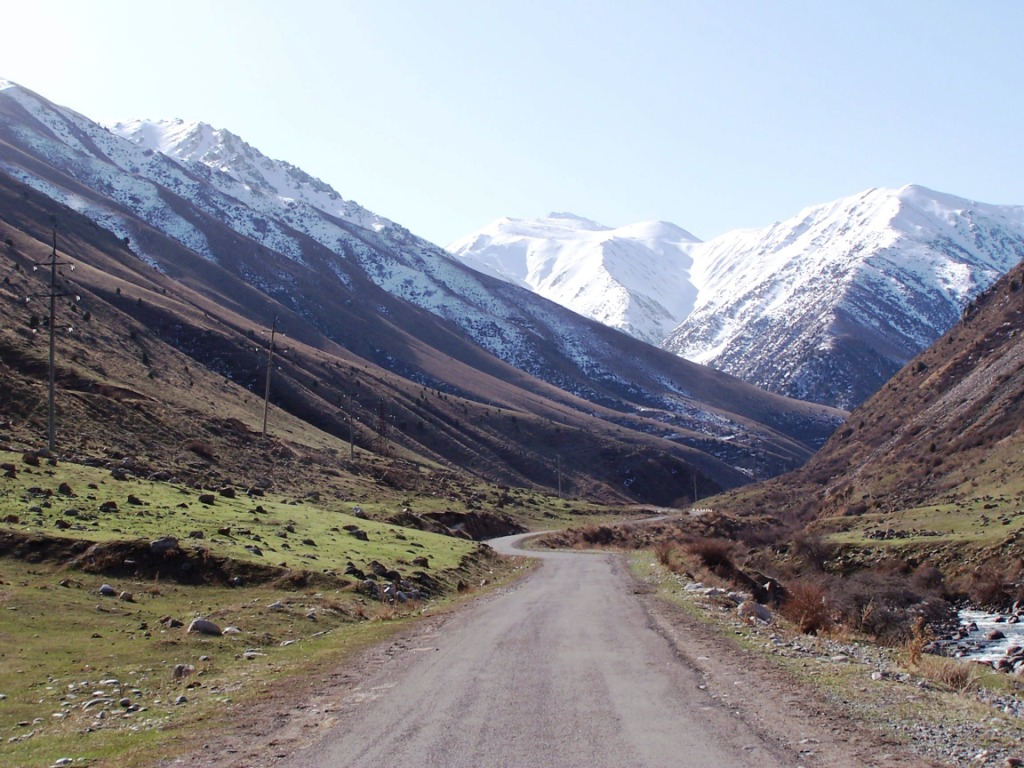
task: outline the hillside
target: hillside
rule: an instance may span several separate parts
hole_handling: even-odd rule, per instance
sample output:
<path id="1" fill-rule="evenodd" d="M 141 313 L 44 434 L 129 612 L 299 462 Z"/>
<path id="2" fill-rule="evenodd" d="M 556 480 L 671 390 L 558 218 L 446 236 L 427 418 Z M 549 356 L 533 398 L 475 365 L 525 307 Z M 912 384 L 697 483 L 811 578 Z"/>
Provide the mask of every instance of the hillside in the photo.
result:
<path id="1" fill-rule="evenodd" d="M 786 470 L 803 463 L 838 423 L 838 412 L 769 395 L 726 375 L 680 360 L 507 284 L 477 274 L 393 223 L 368 213 L 294 167 L 268 160 L 232 135 L 195 124 L 176 135 L 178 148 L 197 138 L 197 158 L 179 160 L 122 138 L 15 85 L 0 90 L 0 177 L 5 203 L 0 212 L 5 241 L 4 328 L 0 353 L 13 397 L 7 407 L 20 445 L 38 444 L 46 348 L 29 326 L 22 299 L 42 289 L 30 266 L 47 258 L 55 216 L 61 257 L 79 264 L 72 281 L 91 320 L 78 324 L 59 359 L 62 390 L 88 393 L 88 409 L 77 393 L 59 406 L 80 416 L 78 439 L 101 451 L 114 423 L 123 441 L 175 444 L 210 438 L 209 421 L 229 419 L 246 446 L 261 426 L 267 331 L 277 316 L 280 347 L 273 379 L 274 434 L 346 454 L 351 426 L 357 448 L 455 472 L 469 479 L 553 490 L 588 497 L 670 504 L 700 495 Z M 255 475 L 267 472 L 258 459 L 237 464 Z"/>
<path id="2" fill-rule="evenodd" d="M 1024 551 L 1024 431 L 1024 266 L 1019 265 L 967 307 L 961 319 L 941 339 L 907 365 L 873 397 L 857 410 L 805 467 L 788 475 L 713 499 L 715 509 L 802 527 L 806 525 L 838 543 L 868 550 L 917 552 L 958 571 L 983 573 L 976 566 L 990 562 L 995 580 L 1021 584 L 1020 562 Z"/>

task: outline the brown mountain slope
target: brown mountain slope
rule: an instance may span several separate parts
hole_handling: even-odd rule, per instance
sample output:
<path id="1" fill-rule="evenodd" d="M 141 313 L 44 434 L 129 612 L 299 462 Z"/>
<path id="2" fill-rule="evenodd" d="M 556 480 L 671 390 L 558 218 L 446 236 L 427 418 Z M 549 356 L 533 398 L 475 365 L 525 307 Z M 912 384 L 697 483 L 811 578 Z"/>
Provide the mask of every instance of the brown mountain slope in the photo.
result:
<path id="1" fill-rule="evenodd" d="M 333 317 L 338 325 L 350 324 L 355 352 L 331 340 L 297 312 L 153 231 L 147 247 L 166 255 L 163 272 L 152 269 L 121 242 L 91 222 L 0 175 L 0 248 L 3 254 L 0 294 L 0 419 L 7 421 L 0 438 L 17 449 L 46 445 L 46 301 L 23 301 L 46 292 L 48 271 L 31 268 L 49 257 L 53 211 L 59 210 L 59 259 L 75 261 L 76 271 L 62 265 L 61 289 L 81 294 L 80 304 L 62 296 L 58 310 L 58 394 L 59 452 L 83 456 L 113 454 L 146 457 L 146 463 L 200 481 L 260 482 L 273 470 L 265 453 L 258 449 L 268 331 L 257 319 L 278 316 L 288 335 L 277 337 L 270 434 L 300 447 L 315 464 L 341 465 L 349 450 L 350 415 L 354 441 L 366 458 L 381 453 L 452 470 L 464 478 L 553 489 L 560 478 L 566 494 L 670 504 L 697 488 L 702 495 L 743 480 L 741 473 L 713 456 L 655 436 L 664 431 L 654 414 L 624 414 L 587 403 L 536 379 L 523 386 L 525 375 L 460 339 L 443 321 L 362 285 L 361 300 L 387 306 L 387 313 L 363 313 L 339 299 Z M 372 362 L 377 353 L 409 361 L 437 382 L 458 382 L 457 392 L 422 383 Z M 296 487 L 309 489 L 309 474 L 292 470 Z M 794 442 L 785 461 L 798 460 L 803 448 Z"/>
<path id="2" fill-rule="evenodd" d="M 1018 577 L 1024 551 L 1024 330 L 1024 265 L 1019 265 L 969 306 L 955 327 L 902 370 L 864 405 L 857 409 L 804 468 L 764 483 L 722 495 L 709 502 L 719 510 L 785 523 L 796 528 L 806 524 L 838 543 L 871 550 L 926 553 L 936 561 L 961 571 L 997 560 L 1007 581 Z"/>

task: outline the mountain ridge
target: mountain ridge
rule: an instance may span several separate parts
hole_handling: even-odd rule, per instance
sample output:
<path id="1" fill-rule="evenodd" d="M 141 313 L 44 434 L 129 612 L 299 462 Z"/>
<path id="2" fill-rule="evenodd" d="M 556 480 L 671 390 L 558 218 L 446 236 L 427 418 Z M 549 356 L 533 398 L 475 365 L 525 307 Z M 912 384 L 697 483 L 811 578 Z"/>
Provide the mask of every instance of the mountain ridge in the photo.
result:
<path id="1" fill-rule="evenodd" d="M 245 187 L 238 178 L 261 178 L 257 166 L 266 159 L 255 150 L 238 152 L 233 176 L 212 165 L 226 157 L 176 158 L 139 146 L 20 87 L 0 92 L 0 170 L 47 198 L 66 205 L 117 236 L 125 255 L 139 260 L 125 279 L 154 274 L 202 295 L 214 310 L 234 313 L 228 346 L 236 345 L 255 329 L 268 327 L 275 314 L 288 318 L 290 336 L 309 348 L 294 369 L 293 398 L 283 405 L 337 431 L 346 429 L 339 417 L 319 414 L 353 401 L 365 433 L 375 421 L 374 407 L 341 379 L 317 375 L 320 350 L 351 366 L 368 365 L 403 404 L 403 427 L 394 434 L 410 450 L 424 452 L 434 460 L 465 463 L 473 452 L 491 457 L 482 473 L 506 482 L 551 483 L 551 464 L 565 429 L 591 431 L 593 437 L 579 439 L 574 460 L 564 459 L 579 488 L 603 486 L 614 494 L 656 496 L 663 500 L 692 495 L 692 466 L 722 488 L 798 465 L 830 433 L 842 414 L 773 396 L 645 345 L 508 284 L 479 275 L 399 225 L 378 216 L 370 228 L 324 212 L 302 200 Z M 465 410 L 445 404 L 449 426 L 422 415 L 424 390 L 459 399 Z M 252 375 L 191 347 L 205 365 L 217 364 L 254 392 L 259 385 Z M 170 307 L 157 319 L 145 301 L 126 310 L 166 328 L 182 322 Z M 510 447 L 527 418 L 536 458 Z M 499 431 L 479 412 L 496 408 L 508 414 Z M 586 451 L 605 452 L 609 462 L 596 469 Z M 438 430 L 416 431 L 429 422 Z"/>
<path id="2" fill-rule="evenodd" d="M 453 243 L 449 249 L 472 266 L 514 280 L 600 321 L 650 340 L 652 323 L 627 319 L 624 307 L 641 312 L 650 305 L 650 315 L 663 322 L 673 294 L 678 324 L 654 343 L 687 359 L 724 370 L 770 391 L 848 409 L 862 401 L 905 363 L 950 327 L 968 301 L 1024 257 L 1024 207 L 983 204 L 911 184 L 898 189 L 876 188 L 824 204 L 808 206 L 793 217 L 764 228 L 731 231 L 704 243 L 696 239 L 678 244 L 670 257 L 648 244 L 629 250 L 632 260 L 667 267 L 658 280 L 617 280 L 600 266 L 600 256 L 591 256 L 589 283 L 572 272 L 577 264 L 561 256 L 591 244 L 566 229 L 541 240 L 548 219 L 510 226 L 506 218 Z M 506 254 L 527 249 L 536 259 L 532 269 L 552 285 L 572 281 L 573 292 L 547 290 L 539 280 L 526 277 L 521 259 L 507 263 Z M 621 294 L 610 311 L 598 297 Z"/>

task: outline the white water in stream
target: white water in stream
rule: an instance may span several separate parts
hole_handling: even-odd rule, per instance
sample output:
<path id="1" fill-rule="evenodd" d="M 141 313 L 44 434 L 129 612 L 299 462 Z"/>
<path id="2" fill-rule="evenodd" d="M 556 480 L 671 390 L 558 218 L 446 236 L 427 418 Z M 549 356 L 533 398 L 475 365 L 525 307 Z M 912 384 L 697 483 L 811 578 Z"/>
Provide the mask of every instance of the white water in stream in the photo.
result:
<path id="1" fill-rule="evenodd" d="M 970 660 L 992 662 L 1005 656 L 1007 649 L 1013 646 L 1024 646 L 1024 622 L 1013 624 L 1006 622 L 1004 616 L 972 610 L 961 610 L 959 616 L 962 625 L 969 625 L 973 622 L 979 628 L 969 634 L 967 641 L 980 643 L 982 647 L 975 651 L 970 652 L 963 657 Z M 1005 638 L 999 640 L 989 641 L 984 640 L 985 635 L 992 630 L 998 630 L 1004 634 Z M 1002 623 L 996 620 L 1003 617 Z"/>

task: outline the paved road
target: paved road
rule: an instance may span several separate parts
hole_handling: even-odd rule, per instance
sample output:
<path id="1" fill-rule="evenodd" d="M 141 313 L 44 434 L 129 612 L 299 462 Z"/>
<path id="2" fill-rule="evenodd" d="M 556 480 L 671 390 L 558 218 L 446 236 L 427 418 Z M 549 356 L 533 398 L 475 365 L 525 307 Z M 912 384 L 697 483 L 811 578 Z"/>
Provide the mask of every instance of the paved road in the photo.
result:
<path id="1" fill-rule="evenodd" d="M 750 767 L 771 768 L 788 764 L 701 689 L 698 675 L 674 655 L 667 641 L 651 628 L 620 562 L 605 554 L 541 553 L 542 565 L 510 590 L 483 600 L 448 621 L 437 634 L 416 638 L 402 659 L 395 660 L 358 691 L 346 713 L 324 740 L 283 763 L 291 768 L 547 768 Z M 517 536 L 491 543 L 500 551 L 508 553 Z"/>

